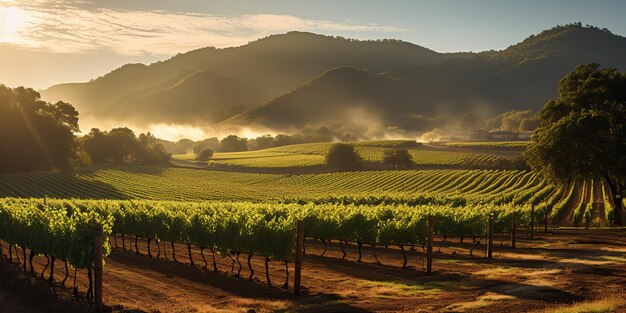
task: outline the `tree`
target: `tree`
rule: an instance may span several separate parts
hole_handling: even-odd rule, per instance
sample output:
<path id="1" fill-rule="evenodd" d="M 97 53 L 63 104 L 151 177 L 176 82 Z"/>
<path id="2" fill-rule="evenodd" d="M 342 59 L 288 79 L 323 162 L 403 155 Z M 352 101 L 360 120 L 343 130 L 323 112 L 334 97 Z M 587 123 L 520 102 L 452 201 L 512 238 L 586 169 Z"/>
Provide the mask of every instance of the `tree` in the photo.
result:
<path id="1" fill-rule="evenodd" d="M 76 163 L 78 144 L 73 133 L 79 131 L 78 122 L 78 112 L 69 104 L 64 102 L 50 103 L 40 100 L 40 94 L 32 89 L 21 87 L 11 89 L 0 84 L 0 172 L 13 172 L 39 170 L 58 168 L 64 169 L 69 168 Z"/>
<path id="2" fill-rule="evenodd" d="M 353 146 L 349 144 L 343 143 L 338 143 L 333 145 L 332 145 L 325 157 L 326 163 L 329 167 L 344 171 L 360 170 L 362 166 L 361 161 L 362 159 L 359 154 L 355 151 Z"/>
<path id="3" fill-rule="evenodd" d="M 272 135 L 268 134 L 262 136 L 260 136 L 256 138 L 248 140 L 248 146 L 249 150 L 258 150 L 270 148 L 274 146 L 275 140 Z"/>
<path id="4" fill-rule="evenodd" d="M 220 143 L 219 147 L 219 151 L 224 152 L 231 152 L 246 151 L 248 150 L 247 143 L 247 139 L 245 138 L 239 138 L 238 136 L 234 135 L 229 135 L 221 140 Z"/>
<path id="5" fill-rule="evenodd" d="M 398 169 L 402 169 L 410 167 L 414 165 L 411 154 L 409 153 L 407 149 L 385 149 L 383 153 L 383 163 L 392 165 L 393 167 Z"/>
<path id="6" fill-rule="evenodd" d="M 193 148 L 196 144 L 195 142 L 189 139 L 181 139 L 175 143 L 172 153 L 177 154 L 186 154 L 193 150 Z"/>
<path id="7" fill-rule="evenodd" d="M 219 139 L 216 137 L 213 137 L 197 142 L 195 146 L 193 146 L 193 150 L 192 148 L 194 154 L 198 154 L 203 150 L 209 148 L 215 151 L 219 148 Z"/>
<path id="8" fill-rule="evenodd" d="M 614 221 L 618 224 L 622 224 L 621 214 L 626 172 L 626 108 L 626 73 L 621 73 L 612 68 L 600 69 L 598 64 L 580 65 L 558 83 L 558 97 L 548 101 L 538 115 L 541 125 L 535 132 L 531 144 L 525 153 L 525 157 L 532 169 L 540 173 L 551 181 L 570 183 L 576 180 L 602 177 L 608 184 L 614 197 L 615 213 Z"/>
<path id="9" fill-rule="evenodd" d="M 168 162 L 171 156 L 165 149 L 158 139 L 149 133 L 145 134 L 140 134 L 139 137 L 135 137 L 134 132 L 127 128 L 115 128 L 108 132 L 93 128 L 89 134 L 82 138 L 82 147 L 93 163 L 104 163 L 108 162 L 123 163 L 163 164 Z"/>
<path id="10" fill-rule="evenodd" d="M 163 164 L 168 163 L 172 155 L 166 151 L 164 147 L 155 136 L 148 132 L 149 133 L 144 134 L 140 134 L 137 140 L 138 142 L 137 149 L 134 154 L 136 158 L 140 161 L 145 164 Z"/>
<path id="11" fill-rule="evenodd" d="M 196 160 L 201 161 L 207 161 L 213 156 L 214 152 L 212 149 L 208 148 L 199 153 L 196 157 Z"/>

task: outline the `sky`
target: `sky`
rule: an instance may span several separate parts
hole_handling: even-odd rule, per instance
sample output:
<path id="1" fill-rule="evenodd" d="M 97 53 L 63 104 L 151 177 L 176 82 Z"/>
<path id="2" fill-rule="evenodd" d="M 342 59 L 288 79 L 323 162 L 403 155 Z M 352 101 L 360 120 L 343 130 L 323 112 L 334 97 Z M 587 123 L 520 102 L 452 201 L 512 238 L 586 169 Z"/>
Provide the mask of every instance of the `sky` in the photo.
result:
<path id="1" fill-rule="evenodd" d="M 610 30 L 618 35 L 626 35 L 626 1 L 534 0 L 516 1 L 500 0 L 466 1 L 456 0 L 397 0 L 393 1 L 347 0 L 284 1 L 280 0 L 110 0 L 106 1 L 84 0 L 0 0 L 0 84 L 15 87 L 20 85 L 41 89 L 60 83 L 90 81 L 126 63 L 150 63 L 166 59 L 176 54 L 207 46 L 223 47 L 238 46 L 267 35 L 297 30 L 360 39 L 394 38 L 404 40 L 441 52 L 500 50 L 551 27 L 578 21 Z"/>

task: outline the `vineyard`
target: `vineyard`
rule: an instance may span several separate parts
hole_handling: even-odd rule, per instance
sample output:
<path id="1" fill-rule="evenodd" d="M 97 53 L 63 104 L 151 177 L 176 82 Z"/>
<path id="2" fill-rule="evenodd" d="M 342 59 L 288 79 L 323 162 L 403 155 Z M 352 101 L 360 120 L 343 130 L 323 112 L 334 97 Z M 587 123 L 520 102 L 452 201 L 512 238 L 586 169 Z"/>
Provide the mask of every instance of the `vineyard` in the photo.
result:
<path id="1" fill-rule="evenodd" d="M 598 180 L 576 182 L 569 185 L 552 185 L 530 171 L 485 169 L 435 169 L 392 171 L 368 171 L 303 174 L 270 174 L 169 167 L 120 165 L 88 168 L 72 173 L 58 171 L 0 175 L 0 240 L 2 253 L 12 262 L 19 262 L 25 275 L 45 277 L 53 286 L 70 281 L 75 297 L 79 289 L 93 302 L 95 263 L 94 227 L 103 225 L 102 257 L 114 260 L 115 273 L 124 268 L 128 252 L 139 257 L 133 262 L 144 263 L 141 258 L 172 261 L 176 264 L 212 273 L 226 279 L 231 276 L 262 286 L 274 286 L 280 280 L 284 292 L 295 293 L 298 250 L 322 264 L 338 260 L 354 264 L 374 264 L 386 268 L 431 271 L 434 245 L 440 254 L 443 246 L 452 256 L 461 253 L 474 259 L 493 255 L 494 236 L 500 239 L 499 251 L 516 248 L 516 232 L 523 233 L 529 229 L 544 230 L 553 225 L 580 226 L 607 226 L 613 218 L 612 197 L 605 182 Z M 260 151 L 218 154 L 215 161 L 254 162 L 259 167 L 271 167 L 275 159 L 281 167 L 305 163 L 314 158 L 323 159 L 323 144 L 298 147 L 300 153 L 276 150 L 293 149 L 296 145 Z M 452 151 L 410 150 L 428 164 L 428 156 L 439 162 L 455 162 Z M 356 147 L 366 159 L 376 160 L 388 142 Z M 318 284 L 316 267 L 302 279 L 306 289 Z M 297 222 L 302 220 L 304 241 L 297 241 Z M 451 266 L 439 259 L 434 271 Z M 474 158 L 497 158 L 492 156 L 472 154 Z"/>
<path id="2" fill-rule="evenodd" d="M 487 195 L 494 199 L 500 196 L 506 198 L 537 187 L 543 183 L 532 174 L 524 171 L 470 170 L 375 171 L 350 172 L 294 175 L 242 173 L 144 166 L 122 166 L 81 171 L 75 174 L 57 172 L 28 174 L 0 175 L 0 197 L 38 197 L 100 199 L 139 199 L 196 201 L 200 200 L 261 201 L 296 197 L 305 198 L 332 195 L 368 195 L 372 194 L 385 195 L 412 196 L 416 194 L 462 195 L 469 198 L 477 196 Z"/>
<path id="3" fill-rule="evenodd" d="M 58 172 L 0 175 L 0 203 L 0 240 L 3 256 L 20 263 L 24 272 L 34 277 L 50 268 L 46 278 L 51 283 L 64 285 L 74 271 L 73 286 L 78 284 L 88 300 L 94 298 L 94 225 L 103 225 L 102 257 L 113 253 L 118 261 L 120 251 L 171 261 L 226 277 L 230 275 L 258 284 L 274 286 L 279 280 L 286 291 L 294 290 L 296 270 L 296 221 L 303 221 L 305 238 L 300 251 L 322 263 L 337 259 L 356 264 L 367 262 L 385 267 L 431 270 L 432 247 L 450 247 L 448 253 L 463 253 L 473 258 L 493 255 L 492 232 L 500 236 L 500 250 L 516 247 L 516 233 L 533 225 L 538 230 L 553 224 L 580 225 L 594 223 L 605 226 L 612 218 L 611 196 L 605 183 L 599 180 L 557 186 L 547 183 L 531 172 L 514 170 L 447 170 L 369 171 L 296 175 L 247 173 L 144 166 L 118 166 L 68 173 Z M 310 274 L 302 279 L 305 288 L 319 283 Z M 450 265 L 438 261 L 434 270 L 440 270 Z M 604 211 L 594 211 L 594 203 L 601 203 Z M 61 275 L 54 277 L 55 259 Z M 429 237 L 429 218 L 434 223 Z"/>
<path id="4" fill-rule="evenodd" d="M 525 150 L 528 146 L 530 142 L 528 141 L 510 141 L 506 142 L 448 142 L 444 144 L 445 146 L 452 147 L 466 148 L 470 149 L 491 150 Z"/>
<path id="5" fill-rule="evenodd" d="M 9 245 L 9 256 L 14 245 L 16 254 L 20 246 L 26 256 L 26 248 L 30 249 L 31 259 L 38 254 L 65 261 L 75 268 L 93 268 L 93 230 L 96 224 L 104 225 L 104 234 L 108 237 L 111 233 L 138 238 L 148 239 L 148 255 L 151 255 L 150 244 L 153 239 L 160 252 L 159 240 L 173 243 L 186 243 L 189 247 L 189 256 L 192 261 L 191 245 L 212 251 L 215 272 L 215 252 L 225 255 L 236 255 L 239 263 L 239 253 L 245 253 L 250 258 L 255 255 L 265 256 L 266 262 L 271 258 L 288 262 L 293 260 L 296 221 L 304 221 L 306 236 L 327 241 L 336 240 L 342 243 L 357 243 L 361 261 L 361 245 L 399 245 L 404 255 L 404 247 L 425 246 L 427 237 L 427 219 L 433 216 L 435 223 L 434 234 L 442 236 L 486 237 L 488 217 L 493 217 L 496 232 L 510 232 L 515 219 L 520 223 L 528 222 L 529 207 L 499 206 L 476 204 L 462 206 L 452 203 L 445 205 L 412 205 L 392 204 L 362 205 L 329 203 L 285 204 L 270 203 L 256 204 L 245 202 L 206 202 L 202 203 L 143 201 L 55 200 L 24 200 L 7 198 L 0 202 L 0 215 L 2 219 L 0 238 Z M 108 241 L 103 241 L 104 257 L 111 250 Z M 407 262 L 405 255 L 403 268 Z"/>
<path id="6" fill-rule="evenodd" d="M 208 162 L 216 164 L 247 167 L 275 168 L 284 167 L 302 167 L 319 166 L 325 164 L 324 157 L 333 144 L 328 142 L 292 145 L 254 151 L 217 153 Z M 378 163 L 382 162 L 384 150 L 390 148 L 407 148 L 416 164 L 422 166 L 453 166 L 461 168 L 475 168 L 496 167 L 505 159 L 494 155 L 476 154 L 468 152 L 442 151 L 437 151 L 422 149 L 416 142 L 407 140 L 390 140 L 388 141 L 368 141 L 352 143 L 357 151 L 366 161 Z M 175 158 L 183 160 L 194 160 L 195 154 L 175 155 Z"/>
<path id="7" fill-rule="evenodd" d="M 366 198 L 375 195 L 379 199 L 393 199 L 393 203 L 411 203 L 411 199 L 426 197 L 441 199 L 461 198 L 466 203 L 489 203 L 497 205 L 511 204 L 516 205 L 534 204 L 540 212 L 550 211 L 550 219 L 556 223 L 564 219 L 572 220 L 577 224 L 590 222 L 592 207 L 589 203 L 603 203 L 604 212 L 600 214 L 602 220 L 611 219 L 612 207 L 608 190 L 603 181 L 593 181 L 595 192 L 588 192 L 587 197 L 573 199 L 574 189 L 593 184 L 589 183 L 566 186 L 556 186 L 543 181 L 530 172 L 522 171 L 480 170 L 369 171 L 294 175 L 226 172 L 177 168 L 145 167 L 128 167 L 106 168 L 82 171 L 73 175 L 65 172 L 5 175 L 0 176 L 0 197 L 37 197 L 99 199 L 134 199 L 192 201 L 217 200 L 226 201 L 280 201 L 286 199 L 311 199 L 329 197 L 341 197 Z M 576 218 L 568 213 L 576 204 Z"/>

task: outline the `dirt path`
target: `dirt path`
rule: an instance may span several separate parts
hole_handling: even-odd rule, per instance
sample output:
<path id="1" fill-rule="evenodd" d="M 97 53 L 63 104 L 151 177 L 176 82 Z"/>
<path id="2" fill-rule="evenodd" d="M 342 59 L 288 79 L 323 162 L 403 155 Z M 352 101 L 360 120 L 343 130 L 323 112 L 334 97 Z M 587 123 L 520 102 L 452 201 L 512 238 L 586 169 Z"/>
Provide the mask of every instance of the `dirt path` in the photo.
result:
<path id="1" fill-rule="evenodd" d="M 584 186 L 585 182 L 576 182 L 572 196 L 566 205 L 567 213 L 562 216 L 564 216 L 561 220 L 557 222 L 557 225 L 568 227 L 574 226 L 574 213 L 578 205 L 582 200 Z"/>
<path id="2" fill-rule="evenodd" d="M 11 313 L 15 312 L 34 313 L 44 313 L 45 309 L 32 304 L 28 299 L 25 299 L 19 295 L 14 294 L 9 288 L 0 287 L 0 313 Z"/>
<path id="3" fill-rule="evenodd" d="M 207 249 L 203 253 L 208 262 L 208 268 L 203 270 L 204 262 L 199 249 L 193 247 L 192 256 L 196 266 L 190 266 L 186 245 L 175 245 L 178 263 L 172 261 L 171 245 L 167 244 L 167 260 L 163 258 L 165 250 L 161 243 L 161 258 L 148 258 L 146 242 L 138 240 L 139 255 L 134 252 L 134 240 L 126 240 L 126 251 L 116 248 L 106 261 L 104 275 L 104 302 L 116 312 L 222 312 L 313 312 L 414 312 L 418 308 L 424 312 L 504 312 L 533 311 L 552 306 L 608 296 L 614 294 L 623 295 L 623 287 L 626 283 L 626 229 L 561 229 L 537 234 L 538 240 L 530 242 L 523 233 L 519 234 L 518 249 L 507 248 L 509 236 L 503 235 L 496 239 L 495 260 L 487 260 L 482 257 L 484 246 L 475 246 L 466 238 L 462 244 L 458 239 L 439 240 L 434 267 L 436 274 L 427 276 L 423 271 L 423 254 L 414 251 L 408 252 L 409 269 L 401 269 L 403 257 L 399 249 L 378 247 L 377 254 L 381 264 L 377 264 L 370 246 L 363 249 L 363 263 L 356 263 L 358 253 L 355 245 L 345 246 L 348 255 L 344 261 L 338 243 L 329 244 L 323 257 L 323 244 L 307 240 L 307 252 L 303 264 L 304 296 L 296 297 L 287 289 L 280 287 L 286 279 L 283 261 L 271 261 L 269 265 L 272 287 L 267 287 L 263 257 L 254 256 L 251 263 L 255 274 L 252 281 L 248 280 L 249 272 L 246 255 L 239 256 L 243 265 L 238 278 L 231 271 L 232 262 L 228 257 L 217 256 L 219 274 L 212 271 L 212 255 Z M 41 312 L 41 303 L 30 309 L 21 299 L 34 291 L 18 291 L 16 295 L 0 294 L 8 303 L 27 312 Z M 79 271 L 77 282 L 80 294 L 84 294 L 87 284 L 85 271 Z M 63 263 L 57 261 L 54 279 L 58 282 L 64 278 Z M 46 263 L 44 257 L 35 257 L 35 268 L 39 273 Z M 60 303 L 70 293 L 64 288 L 56 288 Z M 84 300 L 72 300 L 74 307 L 84 308 Z M 293 264 L 289 263 L 290 279 L 293 279 Z M 10 267 L 6 258 L 2 264 L 2 268 Z M 154 244 L 151 253 L 156 256 Z M 240 268 L 235 263 L 235 273 Z M 69 287 L 73 283 L 70 274 Z"/>

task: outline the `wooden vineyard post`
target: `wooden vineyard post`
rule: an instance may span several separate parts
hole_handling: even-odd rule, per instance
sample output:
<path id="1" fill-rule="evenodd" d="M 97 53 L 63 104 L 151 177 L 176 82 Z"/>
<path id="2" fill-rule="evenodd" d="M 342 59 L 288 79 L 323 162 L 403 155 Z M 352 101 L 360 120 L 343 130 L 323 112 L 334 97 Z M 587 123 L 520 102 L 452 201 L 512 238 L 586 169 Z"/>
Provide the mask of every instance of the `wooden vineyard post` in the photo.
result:
<path id="1" fill-rule="evenodd" d="M 297 222 L 296 246 L 295 257 L 295 263 L 294 286 L 294 294 L 300 295 L 301 291 L 301 271 L 302 257 L 304 238 L 304 224 L 302 219 Z"/>
<path id="2" fill-rule="evenodd" d="M 487 251 L 487 257 L 490 259 L 494 258 L 493 257 L 493 215 L 489 213 L 488 226 L 488 232 Z"/>
<path id="3" fill-rule="evenodd" d="M 516 247 L 516 227 L 517 229 L 516 221 L 516 217 L 514 216 L 512 220 L 511 238 L 511 246 L 514 250 Z"/>
<path id="4" fill-rule="evenodd" d="M 535 213 L 535 207 L 533 203 L 531 206 L 531 211 L 530 228 L 530 240 L 532 240 L 534 239 Z"/>
<path id="5" fill-rule="evenodd" d="M 426 272 L 428 273 L 432 273 L 432 267 L 433 249 L 433 245 L 434 223 L 434 218 L 431 214 L 428 218 L 428 222 L 427 245 L 427 253 Z"/>
<path id="6" fill-rule="evenodd" d="M 97 225 L 95 228 L 94 266 L 94 274 L 95 278 L 94 287 L 94 294 L 95 312 L 102 312 L 103 307 L 102 296 L 102 284 L 103 256 L 102 252 L 103 244 L 103 230 L 102 225 Z"/>

